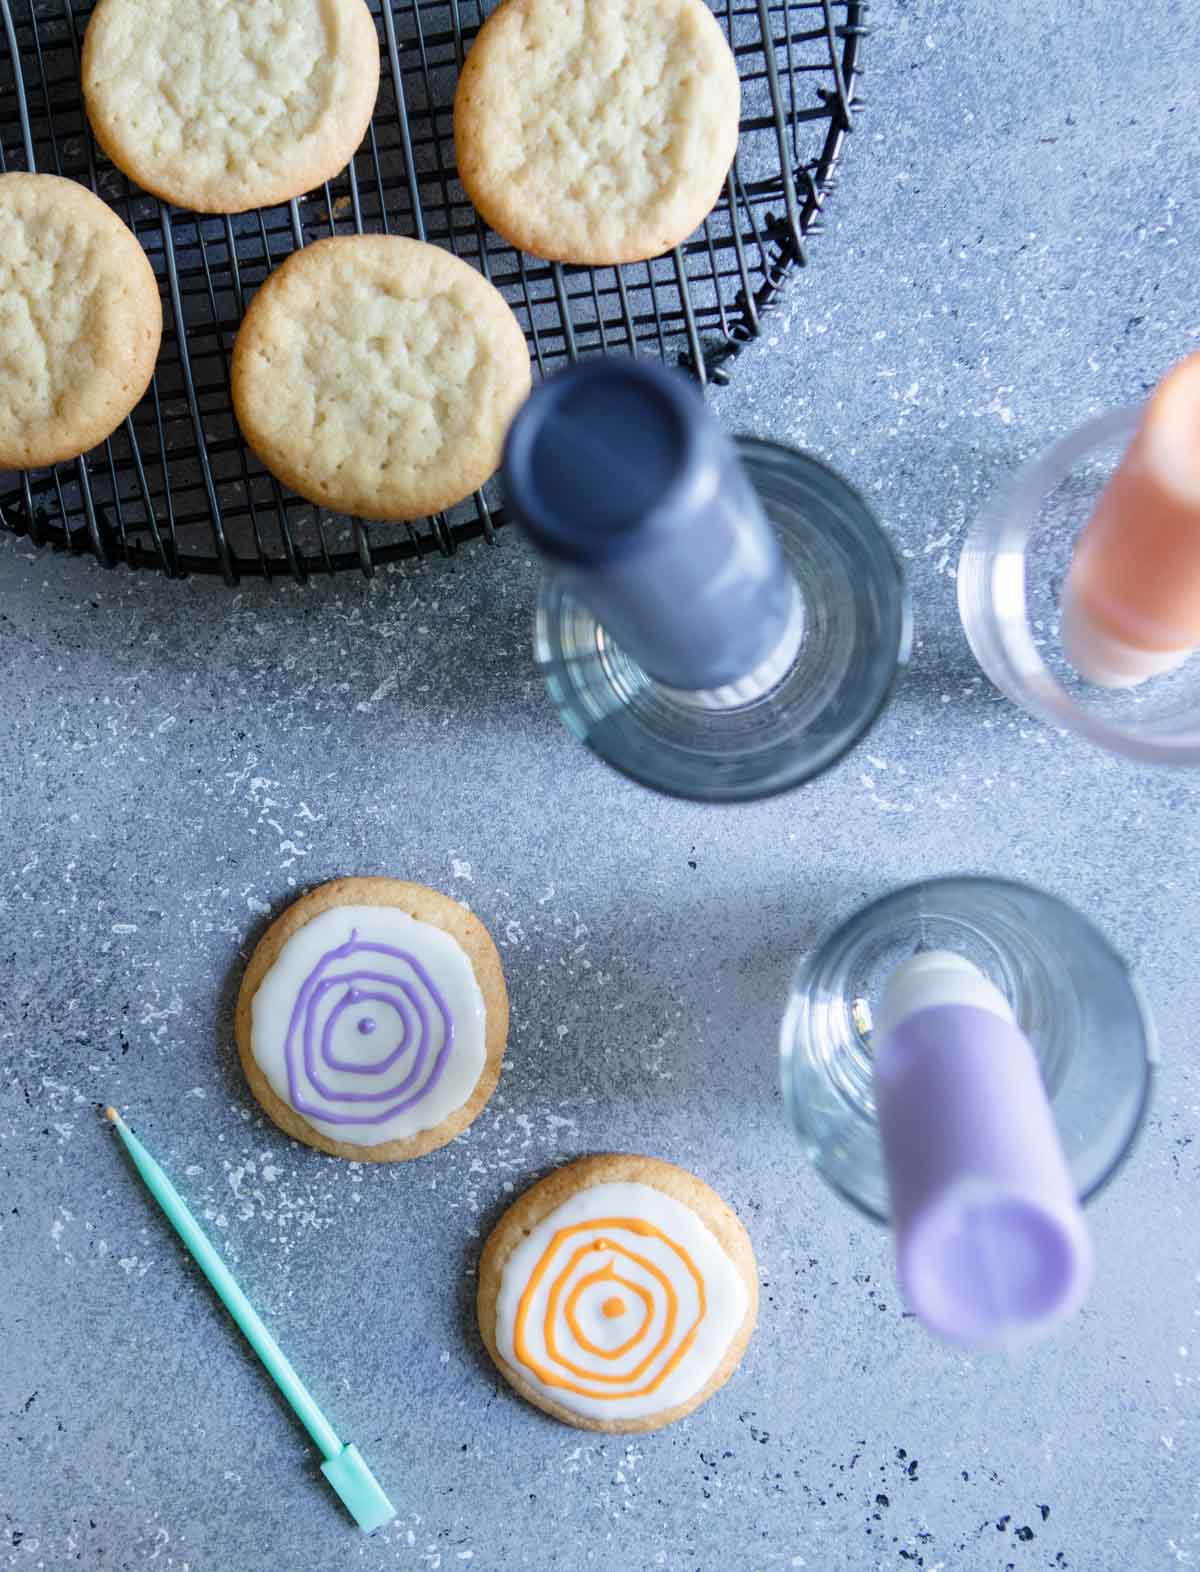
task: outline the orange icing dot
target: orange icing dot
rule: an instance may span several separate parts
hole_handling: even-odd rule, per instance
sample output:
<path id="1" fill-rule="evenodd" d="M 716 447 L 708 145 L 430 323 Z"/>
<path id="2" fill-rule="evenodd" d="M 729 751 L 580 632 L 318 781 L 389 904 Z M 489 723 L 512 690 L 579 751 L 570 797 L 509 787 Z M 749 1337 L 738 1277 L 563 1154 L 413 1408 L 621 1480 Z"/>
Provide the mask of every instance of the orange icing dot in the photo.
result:
<path id="1" fill-rule="evenodd" d="M 607 1401 L 653 1393 L 683 1360 L 693 1344 L 708 1307 L 703 1278 L 686 1250 L 651 1223 L 635 1218 L 607 1218 L 558 1229 L 532 1271 L 519 1301 L 513 1332 L 514 1354 L 545 1386 Z M 560 1300 L 576 1266 L 595 1250 L 620 1255 L 654 1279 L 662 1295 L 663 1328 L 653 1347 L 629 1370 L 619 1374 L 588 1370 L 559 1354 L 555 1332 Z M 654 1295 L 645 1286 L 618 1273 L 616 1260 L 610 1260 L 598 1271 L 586 1274 L 570 1289 L 562 1315 L 578 1348 L 602 1360 L 613 1361 L 642 1344 L 654 1319 Z M 534 1296 L 551 1269 L 554 1259 L 570 1237 L 599 1228 L 620 1230 L 663 1242 L 678 1258 L 695 1283 L 698 1300 L 697 1316 L 656 1374 L 639 1387 L 635 1384 L 670 1346 L 679 1318 L 678 1296 L 669 1277 L 652 1260 L 610 1239 L 591 1240 L 572 1251 L 550 1286 L 542 1330 L 546 1354 L 558 1369 L 550 1369 L 533 1357 L 525 1332 Z M 618 1284 L 640 1298 L 644 1313 L 640 1324 L 630 1337 L 613 1349 L 603 1349 L 592 1343 L 583 1332 L 576 1313 L 580 1296 L 601 1282 Z M 594 1391 L 559 1374 L 560 1369 L 594 1384 L 624 1385 L 625 1391 Z M 604 1315 L 622 1314 L 627 1307 L 615 1294 L 601 1306 Z"/>
<path id="2" fill-rule="evenodd" d="M 603 1359 L 616 1359 L 635 1347 L 653 1318 L 653 1298 L 644 1286 L 617 1274 L 615 1263 L 609 1263 L 602 1270 L 585 1275 L 574 1287 L 564 1308 L 564 1316 L 577 1344 L 585 1351 Z M 644 1313 L 641 1323 L 623 1343 L 612 1349 L 600 1347 L 588 1338 L 578 1320 L 577 1303 L 582 1294 L 599 1282 L 617 1282 L 640 1298 Z M 563 1275 L 569 1275 L 573 1263 L 589 1251 L 585 1245 L 582 1250 L 576 1252 Z M 547 1347 L 557 1359 L 557 1350 Z M 588 1374 L 580 1369 L 579 1374 Z"/>
<path id="3" fill-rule="evenodd" d="M 602 1314 L 609 1319 L 615 1319 L 626 1313 L 627 1307 L 626 1302 L 615 1295 L 606 1299 L 601 1307 Z"/>

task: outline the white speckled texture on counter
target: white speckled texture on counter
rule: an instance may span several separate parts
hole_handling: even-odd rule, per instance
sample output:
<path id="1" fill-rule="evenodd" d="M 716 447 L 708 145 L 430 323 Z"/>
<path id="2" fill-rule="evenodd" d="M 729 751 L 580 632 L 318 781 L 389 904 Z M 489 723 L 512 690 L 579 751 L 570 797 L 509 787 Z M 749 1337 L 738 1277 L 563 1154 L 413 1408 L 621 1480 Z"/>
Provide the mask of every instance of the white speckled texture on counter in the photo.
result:
<path id="1" fill-rule="evenodd" d="M 728 423 L 813 448 L 862 486 L 908 561 L 918 618 L 915 657 L 891 710 L 860 750 L 820 783 L 765 805 L 720 811 L 659 800 L 610 774 L 563 734 L 530 662 L 533 567 L 516 536 L 375 579 L 239 589 L 102 570 L 2 540 L 0 1080 L 0 1568 L 101 1572 L 293 1572 L 299 1568 L 467 1572 L 740 1572 L 799 1567 L 818 1572 L 1151 1572 L 1200 1564 L 1197 978 L 1197 776 L 1150 771 L 1103 756 L 1018 714 L 976 671 L 955 616 L 954 567 L 965 527 L 990 489 L 1052 435 L 1143 392 L 1170 362 L 1200 343 L 1200 163 L 1194 15 L 1185 0 L 1008 0 L 992 7 L 896 0 L 875 10 L 863 114 L 810 264 L 716 403 Z M 893 883 L 960 868 L 1034 879 L 1092 914 L 1137 965 L 1158 1015 L 1164 1057 L 1157 1099 L 1140 1151 L 1091 1213 L 1100 1271 L 1086 1310 L 1051 1342 L 1010 1363 L 938 1346 L 901 1312 L 885 1238 L 839 1204 L 806 1167 L 785 1125 L 777 1086 L 775 1032 L 793 959 L 826 925 Z M 350 1167 L 287 1142 L 247 1095 L 231 1037 L 239 971 L 270 916 L 308 884 L 355 871 L 432 883 L 468 901 L 498 939 L 511 985 L 514 1024 L 501 1089 L 477 1124 L 443 1152 L 399 1168 Z M 762 1268 L 762 1322 L 741 1370 L 713 1402 L 667 1433 L 625 1440 L 568 1431 L 517 1401 L 490 1367 L 473 1325 L 473 1270 L 481 1238 L 516 1191 L 556 1162 L 606 1147 L 654 1153 L 696 1169 L 739 1209 Z M 189 1198 L 298 1367 L 395 1496 L 397 1521 L 370 1540 L 356 1534 L 317 1472 L 315 1455 L 139 1186 L 97 1110 L 116 1101 Z"/>

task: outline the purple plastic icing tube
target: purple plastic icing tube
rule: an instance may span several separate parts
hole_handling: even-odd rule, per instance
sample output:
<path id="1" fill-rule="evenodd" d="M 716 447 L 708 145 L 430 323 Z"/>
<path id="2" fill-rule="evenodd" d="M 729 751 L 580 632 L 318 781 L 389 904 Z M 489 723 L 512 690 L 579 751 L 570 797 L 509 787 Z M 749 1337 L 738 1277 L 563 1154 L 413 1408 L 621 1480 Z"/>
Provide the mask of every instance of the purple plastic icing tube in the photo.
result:
<path id="1" fill-rule="evenodd" d="M 886 1171 L 899 1281 L 908 1305 L 929 1329 L 946 1338 L 978 1348 L 1020 1346 L 1046 1334 L 1080 1308 L 1093 1271 L 1090 1242 L 1033 1049 L 1018 1027 L 1006 999 L 978 968 L 952 951 L 924 951 L 897 967 L 888 980 L 875 1024 L 874 1093 Z"/>

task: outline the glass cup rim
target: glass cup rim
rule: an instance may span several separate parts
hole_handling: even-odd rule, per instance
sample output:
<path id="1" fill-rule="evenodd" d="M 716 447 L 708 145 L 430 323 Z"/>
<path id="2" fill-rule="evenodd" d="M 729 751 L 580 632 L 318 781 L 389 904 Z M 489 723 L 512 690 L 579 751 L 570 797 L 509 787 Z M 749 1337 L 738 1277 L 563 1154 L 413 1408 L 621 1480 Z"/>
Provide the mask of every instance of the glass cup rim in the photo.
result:
<path id="1" fill-rule="evenodd" d="M 1133 433 L 1143 415 L 1141 406 L 1128 406 L 1094 417 L 1050 444 L 993 493 L 966 537 L 959 561 L 957 599 L 963 630 L 982 669 L 1014 703 L 1052 725 L 1064 727 L 1105 750 L 1150 763 L 1182 765 L 1200 764 L 1200 727 L 1172 738 L 1110 721 L 1074 699 L 1048 668 L 1034 642 L 1028 621 L 1025 582 L 1025 557 L 1031 522 L 1042 499 L 1057 486 L 1086 454 Z M 1003 590 L 1004 613 L 997 611 L 996 584 Z M 986 567 L 968 560 L 976 556 L 986 560 Z"/>
<path id="2" fill-rule="evenodd" d="M 896 646 L 889 654 L 889 668 L 858 727 L 815 763 L 783 770 L 767 783 L 752 781 L 712 794 L 674 782 L 668 783 L 630 759 L 600 750 L 589 731 L 574 724 L 571 706 L 552 693 L 555 704 L 569 728 L 589 750 L 625 778 L 670 799 L 727 806 L 765 801 L 797 789 L 833 770 L 866 740 L 890 705 L 911 655 L 913 624 L 911 594 L 902 560 L 873 508 L 855 485 L 817 455 L 773 439 L 741 433 L 732 438 L 740 453 L 750 458 L 799 460 L 814 473 L 849 494 L 870 530 L 871 542 L 894 579 L 898 609 Z M 571 595 L 559 574 L 551 570 L 542 575 L 535 626 L 535 659 L 545 681 L 561 659 L 549 609 Z"/>
<path id="3" fill-rule="evenodd" d="M 793 970 L 780 1031 L 780 1067 L 783 1101 L 792 1132 L 798 1135 L 803 1131 L 791 1070 L 796 1058 L 794 1016 L 801 993 L 799 983 L 812 964 L 850 929 L 870 919 L 895 901 L 916 891 L 950 887 L 983 888 L 993 892 L 1010 892 L 1050 902 L 1064 909 L 1110 956 L 1123 975 L 1135 1003 L 1141 1030 L 1141 1081 L 1138 1105 L 1119 1150 L 1100 1174 L 1078 1194 L 1081 1206 L 1095 1199 L 1121 1171 L 1139 1143 L 1150 1107 L 1158 1062 L 1157 1033 L 1145 991 L 1125 959 L 1090 918 L 1062 898 L 1030 882 L 1006 877 L 970 874 L 949 874 L 893 886 L 859 907 L 824 933 L 817 944 L 799 958 Z M 871 1222 L 888 1227 L 891 1219 L 810 1160 L 822 1182 Z"/>

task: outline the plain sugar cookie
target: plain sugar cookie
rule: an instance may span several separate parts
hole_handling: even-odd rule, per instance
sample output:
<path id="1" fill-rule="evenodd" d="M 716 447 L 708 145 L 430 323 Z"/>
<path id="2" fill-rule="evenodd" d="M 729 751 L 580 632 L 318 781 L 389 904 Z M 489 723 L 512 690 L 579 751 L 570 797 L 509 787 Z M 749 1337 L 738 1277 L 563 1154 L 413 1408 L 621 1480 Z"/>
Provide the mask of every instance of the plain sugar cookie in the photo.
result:
<path id="1" fill-rule="evenodd" d="M 366 134 L 378 92 L 380 53 L 374 22 L 364 0 L 100 0 L 88 26 L 82 57 L 82 84 L 87 113 L 97 140 L 115 165 L 148 191 L 169 202 L 201 212 L 230 213 L 283 202 L 310 190 L 345 167 Z"/>
<path id="2" fill-rule="evenodd" d="M 293 254 L 268 278 L 251 303 L 236 340 L 231 368 L 234 409 L 246 440 L 268 469 L 299 495 L 321 506 L 370 519 L 414 519 L 449 508 L 481 486 L 495 472 L 509 423 L 532 386 L 529 357 L 522 329 L 501 294 L 471 266 L 438 247 L 405 238 L 376 235 L 328 238 Z"/>
<path id="3" fill-rule="evenodd" d="M 699 226 L 716 203 L 737 149 L 741 82 L 726 38 L 704 0 L 506 0 L 486 22 L 469 51 L 454 99 L 454 133 L 459 174 L 472 201 L 489 224 L 514 245 L 543 258 L 595 266 L 652 258 L 674 247 Z"/>
<path id="4" fill-rule="evenodd" d="M 290 1136 L 333 1156 L 381 1162 L 412 1159 L 442 1146 L 472 1123 L 495 1090 L 507 1036 L 509 1003 L 499 956 L 485 927 L 461 904 L 422 885 L 376 877 L 340 879 L 318 887 L 290 906 L 271 926 L 254 951 L 239 992 L 234 1023 L 238 1050 L 251 1090 L 271 1119 Z"/>
<path id="5" fill-rule="evenodd" d="M 757 1318 L 757 1270 L 752 1245 L 742 1224 L 722 1199 L 699 1178 L 668 1163 L 644 1156 L 600 1155 L 573 1162 L 534 1185 L 505 1213 L 487 1241 L 480 1263 L 477 1305 L 481 1335 L 502 1376 L 525 1398 L 565 1424 L 614 1433 L 651 1431 L 680 1419 L 707 1400 L 729 1379 L 745 1352 Z"/>
<path id="6" fill-rule="evenodd" d="M 161 304 L 154 272 L 135 236 L 101 200 L 75 181 L 47 175 L 15 173 L 0 176 L 0 469 L 33 469 L 81 455 L 108 437 L 140 400 L 152 377 L 162 334 Z"/>

